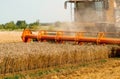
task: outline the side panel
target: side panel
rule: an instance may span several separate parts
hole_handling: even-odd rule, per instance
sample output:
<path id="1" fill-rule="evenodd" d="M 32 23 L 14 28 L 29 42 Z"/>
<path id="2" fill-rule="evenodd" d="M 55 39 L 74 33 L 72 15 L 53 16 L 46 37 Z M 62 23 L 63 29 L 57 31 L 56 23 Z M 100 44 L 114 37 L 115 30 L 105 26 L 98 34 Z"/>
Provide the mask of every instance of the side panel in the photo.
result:
<path id="1" fill-rule="evenodd" d="M 114 3 L 115 5 L 115 0 L 108 0 L 108 6 L 109 6 L 107 10 L 106 11 L 106 21 L 109 23 L 115 23 L 115 7 Z"/>

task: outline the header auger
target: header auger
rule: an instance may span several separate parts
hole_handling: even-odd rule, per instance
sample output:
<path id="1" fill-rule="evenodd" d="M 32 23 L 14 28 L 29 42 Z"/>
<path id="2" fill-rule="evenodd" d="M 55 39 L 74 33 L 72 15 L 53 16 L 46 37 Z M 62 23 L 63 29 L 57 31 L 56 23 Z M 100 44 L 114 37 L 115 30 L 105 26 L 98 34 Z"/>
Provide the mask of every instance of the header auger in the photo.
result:
<path id="1" fill-rule="evenodd" d="M 53 31 L 41 30 L 37 33 L 39 34 L 34 34 L 30 31 L 32 30 L 26 29 L 23 31 L 21 38 L 22 37 L 23 42 L 29 42 L 33 40 L 34 42 L 34 40 L 40 42 L 49 41 L 53 41 L 57 43 L 64 43 L 66 41 L 70 41 L 74 42 L 78 44 L 88 43 L 103 44 L 116 44 L 120 45 L 120 40 L 119 36 L 120 38 L 120 33 L 116 33 L 108 32 L 104 33 L 106 32 L 97 32 L 99 33 L 95 32 L 81 32 L 65 31 Z"/>

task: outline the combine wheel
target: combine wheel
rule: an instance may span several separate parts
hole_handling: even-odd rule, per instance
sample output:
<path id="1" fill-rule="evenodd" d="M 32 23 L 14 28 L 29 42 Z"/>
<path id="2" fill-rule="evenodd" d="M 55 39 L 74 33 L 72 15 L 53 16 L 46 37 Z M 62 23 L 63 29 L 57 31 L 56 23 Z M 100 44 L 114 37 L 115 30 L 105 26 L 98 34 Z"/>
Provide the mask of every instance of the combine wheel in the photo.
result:
<path id="1" fill-rule="evenodd" d="M 21 39 L 22 37 L 23 42 L 30 42 L 31 40 L 31 38 L 26 37 L 31 34 L 33 33 L 28 29 L 25 29 L 22 34 Z"/>

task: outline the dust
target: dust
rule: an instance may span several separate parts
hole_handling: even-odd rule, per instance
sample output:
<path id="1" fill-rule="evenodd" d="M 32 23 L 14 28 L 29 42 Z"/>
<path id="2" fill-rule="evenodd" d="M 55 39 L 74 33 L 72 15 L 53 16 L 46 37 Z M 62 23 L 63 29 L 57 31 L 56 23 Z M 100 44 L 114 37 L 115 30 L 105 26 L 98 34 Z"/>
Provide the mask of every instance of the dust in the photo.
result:
<path id="1" fill-rule="evenodd" d="M 110 23 L 110 22 L 106 20 L 106 13 L 105 15 L 107 9 L 107 5 L 105 6 L 104 7 L 105 3 L 103 1 L 99 1 L 93 2 L 89 1 L 91 2 L 78 3 L 74 4 L 75 5 L 70 8 L 72 10 L 71 13 L 71 17 L 75 18 L 74 19 L 74 22 L 65 23 L 61 28 L 61 30 L 74 31 L 87 31 L 94 32 L 92 31 L 97 32 L 117 32 L 116 24 L 113 22 L 114 23 Z M 118 8 L 115 6 L 118 5 L 114 3 L 115 7 L 114 5 L 114 8 Z M 119 21 L 119 18 L 117 17 L 117 21 Z M 111 13 L 112 15 L 115 13 Z M 112 17 L 115 18 L 116 18 L 116 17 Z"/>
<path id="2" fill-rule="evenodd" d="M 80 31 L 84 31 L 84 27 L 81 27 L 83 26 L 76 23 L 70 22 L 65 22 L 67 23 L 63 23 L 62 22 L 61 27 L 60 29 L 64 31 L 74 31 L 79 32 Z"/>

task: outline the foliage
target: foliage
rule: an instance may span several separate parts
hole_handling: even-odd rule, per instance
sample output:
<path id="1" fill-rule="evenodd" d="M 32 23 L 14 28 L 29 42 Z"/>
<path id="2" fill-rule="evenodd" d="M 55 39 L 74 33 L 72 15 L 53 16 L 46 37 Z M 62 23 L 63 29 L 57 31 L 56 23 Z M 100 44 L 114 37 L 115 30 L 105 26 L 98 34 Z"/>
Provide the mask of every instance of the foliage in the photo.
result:
<path id="1" fill-rule="evenodd" d="M 5 29 L 14 30 L 16 27 L 15 23 L 12 21 L 7 23 L 6 23 L 4 27 Z"/>
<path id="2" fill-rule="evenodd" d="M 39 21 L 35 21 L 37 22 L 30 23 L 29 26 L 30 29 L 38 29 L 40 25 Z"/>
<path id="3" fill-rule="evenodd" d="M 27 24 L 25 20 L 18 20 L 15 24 L 14 21 L 10 21 L 10 22 L 4 24 L 0 24 L 0 29 L 10 30 L 23 29 L 27 28 L 29 25 L 29 28 L 34 30 L 35 28 L 35 30 L 39 28 L 40 25 L 39 20 L 35 22 Z"/>
<path id="4" fill-rule="evenodd" d="M 27 26 L 26 21 L 17 21 L 16 25 L 18 28 L 25 29 Z"/>
<path id="5" fill-rule="evenodd" d="M 0 29 L 4 29 L 4 25 L 2 24 L 0 24 Z"/>

